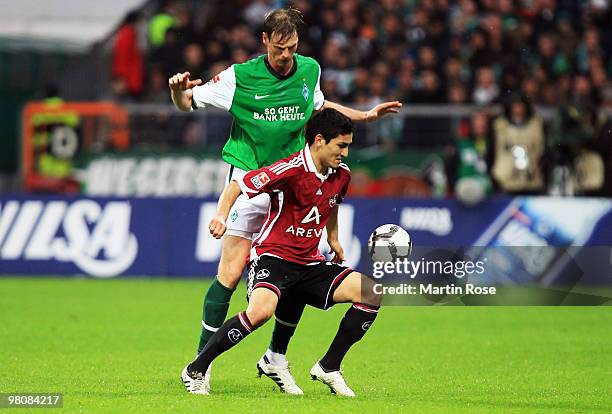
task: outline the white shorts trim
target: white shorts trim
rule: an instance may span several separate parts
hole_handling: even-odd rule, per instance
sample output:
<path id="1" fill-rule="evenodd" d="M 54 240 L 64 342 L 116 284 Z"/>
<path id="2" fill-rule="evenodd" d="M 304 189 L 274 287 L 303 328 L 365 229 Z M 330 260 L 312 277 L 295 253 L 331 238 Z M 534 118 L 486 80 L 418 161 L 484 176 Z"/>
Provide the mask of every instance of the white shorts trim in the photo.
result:
<path id="1" fill-rule="evenodd" d="M 235 229 L 230 229 L 228 228 L 225 233 L 225 235 L 239 237 L 252 241 L 254 237 L 257 233 L 253 233 L 239 230 Z"/>

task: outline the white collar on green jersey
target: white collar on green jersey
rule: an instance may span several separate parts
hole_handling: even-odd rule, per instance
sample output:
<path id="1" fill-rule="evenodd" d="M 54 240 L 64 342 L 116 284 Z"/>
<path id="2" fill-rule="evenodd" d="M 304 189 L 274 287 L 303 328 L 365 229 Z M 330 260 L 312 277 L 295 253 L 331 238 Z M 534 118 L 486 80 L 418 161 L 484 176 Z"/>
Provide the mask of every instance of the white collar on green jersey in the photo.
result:
<path id="1" fill-rule="evenodd" d="M 322 181 L 326 180 L 334 171 L 332 168 L 328 168 L 327 174 L 323 175 L 317 171 L 308 143 L 302 151 L 302 155 L 304 160 L 304 166 L 306 171 L 314 173 L 318 178 Z"/>

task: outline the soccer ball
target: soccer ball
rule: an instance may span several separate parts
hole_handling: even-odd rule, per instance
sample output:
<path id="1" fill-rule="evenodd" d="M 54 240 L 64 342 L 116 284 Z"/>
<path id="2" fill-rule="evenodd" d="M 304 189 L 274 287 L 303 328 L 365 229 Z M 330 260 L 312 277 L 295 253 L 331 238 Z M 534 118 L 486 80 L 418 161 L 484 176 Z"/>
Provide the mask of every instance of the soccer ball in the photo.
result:
<path id="1" fill-rule="evenodd" d="M 406 258 L 410 255 L 412 248 L 412 243 L 410 235 L 402 228 L 398 225 L 392 224 L 385 224 L 374 230 L 368 241 L 368 252 L 373 261 L 378 262 L 388 262 Z"/>

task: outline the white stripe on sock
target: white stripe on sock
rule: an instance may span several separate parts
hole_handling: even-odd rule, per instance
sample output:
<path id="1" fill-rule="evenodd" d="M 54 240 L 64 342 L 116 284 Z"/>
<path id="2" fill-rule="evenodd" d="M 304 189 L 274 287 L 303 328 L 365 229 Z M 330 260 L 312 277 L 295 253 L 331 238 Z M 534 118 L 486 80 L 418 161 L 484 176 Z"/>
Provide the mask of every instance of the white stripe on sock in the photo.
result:
<path id="1" fill-rule="evenodd" d="M 216 332 L 220 329 L 218 328 L 212 327 L 208 325 L 202 319 L 202 325 L 207 331 Z"/>

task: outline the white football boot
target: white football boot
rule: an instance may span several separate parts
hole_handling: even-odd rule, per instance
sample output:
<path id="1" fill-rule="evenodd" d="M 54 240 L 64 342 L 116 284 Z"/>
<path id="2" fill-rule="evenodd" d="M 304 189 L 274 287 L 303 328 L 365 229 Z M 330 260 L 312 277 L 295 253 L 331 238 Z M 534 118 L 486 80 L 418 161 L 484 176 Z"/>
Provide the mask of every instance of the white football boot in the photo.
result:
<path id="1" fill-rule="evenodd" d="M 259 377 L 265 375 L 274 381 L 279 387 L 282 392 L 292 395 L 304 395 L 303 391 L 296 383 L 290 371 L 288 366 L 276 365 L 271 364 L 266 355 L 265 355 L 260 358 L 257 364 L 258 373 Z"/>
<path id="2" fill-rule="evenodd" d="M 187 391 L 190 393 L 195 394 L 208 395 L 210 392 L 210 382 L 211 366 L 209 366 L 205 374 L 203 376 L 201 372 L 193 373 L 189 374 L 187 370 L 188 364 L 183 370 L 181 374 L 181 378 Z"/>
<path id="3" fill-rule="evenodd" d="M 354 392 L 346 383 L 340 371 L 325 372 L 318 361 L 310 371 L 310 373 L 312 380 L 317 380 L 322 382 L 328 386 L 332 393 L 347 397 L 354 397 L 356 396 Z"/>

